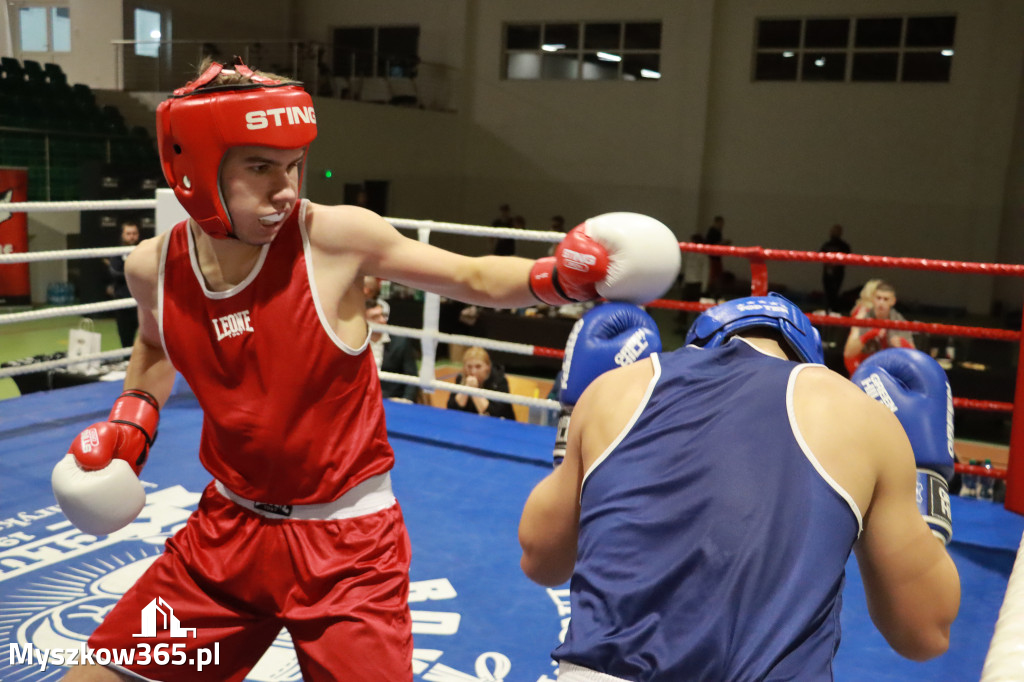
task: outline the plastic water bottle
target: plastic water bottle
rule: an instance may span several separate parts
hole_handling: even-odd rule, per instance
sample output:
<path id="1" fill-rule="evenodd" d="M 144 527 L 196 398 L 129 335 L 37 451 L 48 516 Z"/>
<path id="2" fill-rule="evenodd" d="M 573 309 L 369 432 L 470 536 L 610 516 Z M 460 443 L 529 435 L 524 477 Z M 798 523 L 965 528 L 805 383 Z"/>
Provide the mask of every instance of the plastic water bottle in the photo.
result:
<path id="1" fill-rule="evenodd" d="M 981 476 L 979 482 L 978 487 L 977 498 L 985 500 L 993 501 L 994 479 L 990 476 Z M 990 459 L 986 459 L 984 462 L 984 468 L 990 472 L 993 467 Z"/>
<path id="2" fill-rule="evenodd" d="M 961 478 L 961 485 L 960 496 L 962 497 L 973 498 L 977 496 L 977 489 L 976 489 L 978 477 L 974 474 L 964 473 Z M 978 464 L 977 460 L 970 460 L 968 464 L 973 466 Z"/>

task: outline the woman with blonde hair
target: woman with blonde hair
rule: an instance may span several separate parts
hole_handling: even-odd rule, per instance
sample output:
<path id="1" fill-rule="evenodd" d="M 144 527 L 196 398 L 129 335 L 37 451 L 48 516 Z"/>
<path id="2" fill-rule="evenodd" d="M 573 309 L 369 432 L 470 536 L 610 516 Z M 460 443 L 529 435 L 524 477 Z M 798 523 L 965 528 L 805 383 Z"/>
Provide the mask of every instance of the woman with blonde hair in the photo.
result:
<path id="1" fill-rule="evenodd" d="M 502 370 L 493 367 L 488 352 L 478 345 L 466 350 L 463 356 L 463 370 L 456 379 L 456 383 L 469 387 L 486 389 L 509 393 L 509 384 Z M 484 397 L 452 392 L 447 403 L 447 408 L 460 410 L 478 414 L 516 420 L 511 403 L 491 401 Z"/>
<path id="2" fill-rule="evenodd" d="M 876 287 L 884 280 L 880 279 L 870 279 L 865 283 L 860 292 L 858 299 L 850 313 L 850 317 L 860 318 L 864 318 L 868 312 L 872 309 L 874 302 L 874 295 Z"/>

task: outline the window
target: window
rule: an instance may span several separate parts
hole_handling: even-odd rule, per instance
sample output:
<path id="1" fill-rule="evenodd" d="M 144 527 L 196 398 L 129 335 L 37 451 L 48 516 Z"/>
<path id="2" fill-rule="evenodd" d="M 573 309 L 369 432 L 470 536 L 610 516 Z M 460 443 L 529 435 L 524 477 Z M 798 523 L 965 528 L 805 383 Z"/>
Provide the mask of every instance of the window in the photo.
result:
<path id="1" fill-rule="evenodd" d="M 136 56 L 150 57 L 155 58 L 159 57 L 160 41 L 162 36 L 161 25 L 161 17 L 159 12 L 142 9 L 134 9 L 134 38 L 135 42 L 134 49 Z"/>
<path id="2" fill-rule="evenodd" d="M 418 59 L 419 26 L 400 26 L 396 27 L 347 27 L 334 29 L 334 74 L 347 77 L 415 77 Z"/>
<path id="3" fill-rule="evenodd" d="M 909 82 L 948 82 L 950 78 L 956 25 L 956 16 L 930 16 L 926 17 L 874 17 L 852 18 L 759 19 L 757 23 L 753 78 L 757 81 Z"/>
<path id="4" fill-rule="evenodd" d="M 18 16 L 20 46 L 21 52 L 70 52 L 71 46 L 70 9 L 66 7 L 44 6 L 19 7 Z"/>
<path id="5" fill-rule="evenodd" d="M 509 24 L 505 26 L 504 77 L 511 80 L 548 80 L 571 79 L 594 80 L 656 80 L 660 78 L 661 22 L 574 22 L 570 23 L 547 23 Z"/>
<path id="6" fill-rule="evenodd" d="M 141 9 L 134 9 L 134 25 L 135 55 L 155 58 L 159 56 L 161 34 L 161 18 L 159 12 Z"/>

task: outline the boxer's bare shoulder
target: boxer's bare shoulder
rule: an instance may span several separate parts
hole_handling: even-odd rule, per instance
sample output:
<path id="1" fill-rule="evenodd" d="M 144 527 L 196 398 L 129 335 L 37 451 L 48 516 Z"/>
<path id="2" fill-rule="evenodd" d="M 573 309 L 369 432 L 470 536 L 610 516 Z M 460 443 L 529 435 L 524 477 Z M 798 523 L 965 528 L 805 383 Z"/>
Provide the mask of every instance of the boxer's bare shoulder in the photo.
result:
<path id="1" fill-rule="evenodd" d="M 622 432 L 627 427 L 648 389 L 650 382 L 654 377 L 654 367 L 652 361 L 648 358 L 626 366 L 617 368 L 601 375 L 586 389 L 573 410 L 573 426 L 579 426 L 577 431 L 581 436 L 581 453 L 584 471 L 588 470 L 592 464 Z"/>

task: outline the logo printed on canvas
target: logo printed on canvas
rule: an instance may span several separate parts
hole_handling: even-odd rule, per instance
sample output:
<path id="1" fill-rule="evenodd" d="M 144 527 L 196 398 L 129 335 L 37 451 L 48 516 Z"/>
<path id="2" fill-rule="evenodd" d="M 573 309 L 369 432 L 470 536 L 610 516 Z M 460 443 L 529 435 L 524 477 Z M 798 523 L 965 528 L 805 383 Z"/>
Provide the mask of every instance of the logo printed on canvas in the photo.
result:
<path id="1" fill-rule="evenodd" d="M 118 533 L 101 537 L 85 534 L 69 525 L 56 505 L 0 519 L 0 578 L 5 596 L 0 602 L 0 640 L 10 643 L 0 657 L 0 678 L 39 682 L 54 679 L 53 667 L 84 662 L 127 664 L 132 655 L 136 664 L 200 667 L 219 663 L 219 642 L 209 649 L 186 649 L 194 628 L 174 627 L 173 612 L 164 600 L 155 599 L 142 610 L 139 636 L 166 630 L 174 640 L 150 643 L 143 639 L 130 649 L 90 650 L 85 642 L 93 630 L 162 551 L 165 541 L 184 525 L 202 495 L 179 486 L 148 491 L 146 505 L 137 520 Z M 512 669 L 511 659 L 499 651 L 466 652 L 457 643 L 463 618 L 456 588 L 446 577 L 411 581 L 409 588 L 413 635 L 431 644 L 413 653 L 413 673 L 416 680 L 506 680 Z M 283 629 L 246 677 L 253 682 L 300 682 L 302 677 L 290 635 Z M 153 624 L 146 620 L 152 612 Z"/>

